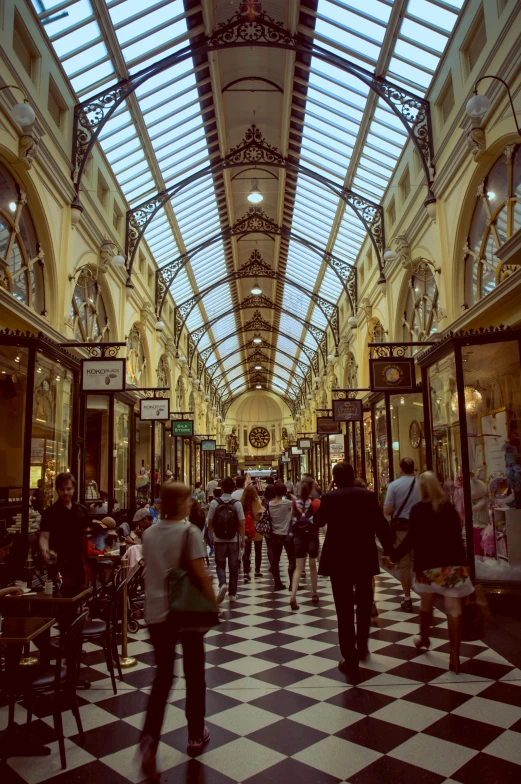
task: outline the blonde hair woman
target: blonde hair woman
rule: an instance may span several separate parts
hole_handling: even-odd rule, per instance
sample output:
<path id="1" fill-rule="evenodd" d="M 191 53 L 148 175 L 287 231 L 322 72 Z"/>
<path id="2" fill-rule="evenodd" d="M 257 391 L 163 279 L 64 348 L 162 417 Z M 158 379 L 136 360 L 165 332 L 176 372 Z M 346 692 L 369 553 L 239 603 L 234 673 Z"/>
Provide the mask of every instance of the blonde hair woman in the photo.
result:
<path id="1" fill-rule="evenodd" d="M 460 668 L 459 657 L 461 630 L 462 598 L 472 593 L 474 589 L 470 579 L 462 538 L 459 516 L 443 490 L 435 474 L 425 470 L 418 478 L 420 501 L 412 507 L 407 534 L 392 556 L 392 563 L 398 562 L 409 551 L 414 550 L 415 581 L 414 588 L 421 598 L 420 623 L 420 635 L 414 641 L 417 648 L 430 648 L 429 634 L 436 595 L 442 595 L 447 616 L 450 645 L 450 669 L 458 674 Z"/>

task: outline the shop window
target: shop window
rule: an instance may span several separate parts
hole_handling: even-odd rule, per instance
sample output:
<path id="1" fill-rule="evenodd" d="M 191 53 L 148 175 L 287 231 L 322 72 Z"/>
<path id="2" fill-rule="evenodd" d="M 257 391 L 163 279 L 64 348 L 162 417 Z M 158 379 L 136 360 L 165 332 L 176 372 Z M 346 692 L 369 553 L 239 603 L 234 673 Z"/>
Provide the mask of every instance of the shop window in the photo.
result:
<path id="1" fill-rule="evenodd" d="M 156 375 L 157 376 L 156 381 L 157 387 L 165 389 L 169 387 L 170 370 L 167 358 L 165 355 L 162 355 L 159 360 Z"/>
<path id="2" fill-rule="evenodd" d="M 130 449 L 129 445 L 130 437 L 130 424 L 131 408 L 127 405 L 115 399 L 114 402 L 114 460 L 114 511 L 128 510 L 129 504 L 130 454 Z"/>
<path id="3" fill-rule="evenodd" d="M 463 46 L 463 52 L 467 75 L 471 73 L 486 45 L 487 39 L 485 21 L 483 9 L 484 8 L 480 7 Z"/>
<path id="4" fill-rule="evenodd" d="M 0 421 L 5 425 L 0 428 L 0 470 L 2 479 L 0 491 L 0 519 L 5 520 L 8 527 L 17 524 L 21 526 L 24 449 L 25 408 L 28 369 L 28 349 L 8 346 L 0 346 Z M 39 469 L 35 474 L 31 486 L 37 488 L 42 475 L 43 457 L 38 456 Z"/>
<path id="5" fill-rule="evenodd" d="M 50 114 L 58 128 L 61 128 L 64 120 L 67 107 L 63 98 L 52 76 L 49 76 L 48 108 Z"/>
<path id="6" fill-rule="evenodd" d="M 376 404 L 374 409 L 375 417 L 375 441 L 376 447 L 375 462 L 376 474 L 378 478 L 378 496 L 380 504 L 384 502 L 388 483 L 390 478 L 390 473 L 388 450 L 387 421 L 385 399 Z"/>
<path id="7" fill-rule="evenodd" d="M 15 8 L 14 17 L 13 40 L 13 49 L 24 69 L 34 83 L 37 84 L 39 74 L 40 54 L 25 25 L 18 11 Z"/>
<path id="8" fill-rule="evenodd" d="M 467 243 L 464 249 L 465 267 L 465 289 L 466 303 L 469 307 L 488 294 L 517 268 L 502 264 L 494 254 L 521 226 L 521 145 L 510 144 L 505 149 L 488 174 L 478 187 L 477 200 L 472 219 Z"/>
<path id="9" fill-rule="evenodd" d="M 146 361 L 142 335 L 138 326 L 134 324 L 130 331 L 127 340 L 127 375 L 126 377 L 127 383 L 136 387 L 142 387 L 146 386 Z"/>
<path id="10" fill-rule="evenodd" d="M 409 289 L 402 323 L 404 328 L 403 337 L 405 341 L 422 342 L 437 330 L 438 291 L 434 275 L 434 267 L 427 259 L 421 259 L 414 263 L 414 270 L 409 280 Z"/>
<path id="11" fill-rule="evenodd" d="M 453 87 L 452 76 L 450 73 L 441 91 L 436 104 L 438 109 L 441 125 L 445 124 L 455 104 L 454 92 Z"/>
<path id="12" fill-rule="evenodd" d="M 71 305 L 71 317 L 75 338 L 80 342 L 105 342 L 110 339 L 109 324 L 99 285 L 92 275 L 90 269 L 86 267 L 80 270 L 77 280 Z"/>
<path id="13" fill-rule="evenodd" d="M 27 203 L 27 195 L 4 168 L 0 166 L 0 286 L 8 291 L 18 300 L 42 315 L 46 315 L 43 265 L 44 254 L 39 243 Z"/>

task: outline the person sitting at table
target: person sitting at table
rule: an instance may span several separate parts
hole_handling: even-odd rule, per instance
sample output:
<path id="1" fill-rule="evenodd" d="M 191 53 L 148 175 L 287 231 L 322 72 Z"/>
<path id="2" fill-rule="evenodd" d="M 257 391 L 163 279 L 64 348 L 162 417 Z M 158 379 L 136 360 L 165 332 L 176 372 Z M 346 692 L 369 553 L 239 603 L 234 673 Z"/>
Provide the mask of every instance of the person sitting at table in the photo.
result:
<path id="1" fill-rule="evenodd" d="M 23 589 L 18 582 L 10 586 L 5 584 L 5 579 L 7 576 L 7 569 L 0 569 L 0 598 L 8 596 L 15 596 L 23 594 Z M 3 529 L 0 532 L 0 564 L 4 564 L 7 559 L 13 543 L 13 539 L 12 535 Z"/>
<path id="2" fill-rule="evenodd" d="M 108 544 L 111 550 L 117 538 L 116 529 L 116 521 L 111 517 L 106 516 L 99 520 L 93 520 L 92 523 L 95 526 L 93 539 L 94 545 L 98 550 L 106 550 Z"/>
<path id="3" fill-rule="evenodd" d="M 134 515 L 133 522 L 136 526 L 129 536 L 125 538 L 125 542 L 130 545 L 142 543 L 144 532 L 152 525 L 154 521 L 149 509 L 144 508 L 137 511 Z"/>
<path id="4" fill-rule="evenodd" d="M 99 556 L 104 555 L 108 545 L 102 550 L 97 549 L 93 540 L 95 529 L 93 523 L 87 522 L 82 531 L 82 550 L 83 562 L 87 581 L 90 585 L 95 580 L 95 574 L 92 569 L 89 559 L 95 556 Z"/>
<path id="5" fill-rule="evenodd" d="M 161 506 L 161 498 L 156 498 L 153 503 L 149 510 L 151 515 L 153 519 L 153 524 L 158 522 L 160 518 Z"/>
<path id="6" fill-rule="evenodd" d="M 55 486 L 59 497 L 57 501 L 44 511 L 41 518 L 39 544 L 42 555 L 49 568 L 49 573 L 53 578 L 60 572 L 64 585 L 85 585 L 85 573 L 82 550 L 82 532 L 88 520 L 87 510 L 73 499 L 76 488 L 76 478 L 69 472 L 61 472 L 56 478 Z"/>

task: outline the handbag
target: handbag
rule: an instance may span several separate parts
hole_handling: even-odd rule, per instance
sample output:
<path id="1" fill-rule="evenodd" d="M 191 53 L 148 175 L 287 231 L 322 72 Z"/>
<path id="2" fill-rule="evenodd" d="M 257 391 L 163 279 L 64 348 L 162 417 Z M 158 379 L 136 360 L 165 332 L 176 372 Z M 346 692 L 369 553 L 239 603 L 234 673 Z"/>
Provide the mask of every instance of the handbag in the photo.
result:
<path id="1" fill-rule="evenodd" d="M 260 534 L 264 536 L 270 536 L 272 531 L 272 523 L 271 514 L 267 506 L 262 513 L 259 519 L 255 525 L 255 530 Z"/>
<path id="2" fill-rule="evenodd" d="M 189 566 L 186 557 L 186 550 L 190 528 L 188 526 L 183 537 L 180 565 L 176 568 L 171 569 L 167 573 L 169 604 L 170 610 L 175 616 L 177 628 L 181 631 L 198 631 L 203 633 L 212 627 L 219 624 L 218 612 L 214 606 L 191 579 Z"/>
<path id="3" fill-rule="evenodd" d="M 391 528 L 394 532 L 398 530 L 408 530 L 408 519 L 403 519 L 403 523 L 400 516 L 408 501 L 411 495 L 413 489 L 416 483 L 416 479 L 414 477 L 408 492 L 395 517 L 392 517 L 390 522 Z"/>

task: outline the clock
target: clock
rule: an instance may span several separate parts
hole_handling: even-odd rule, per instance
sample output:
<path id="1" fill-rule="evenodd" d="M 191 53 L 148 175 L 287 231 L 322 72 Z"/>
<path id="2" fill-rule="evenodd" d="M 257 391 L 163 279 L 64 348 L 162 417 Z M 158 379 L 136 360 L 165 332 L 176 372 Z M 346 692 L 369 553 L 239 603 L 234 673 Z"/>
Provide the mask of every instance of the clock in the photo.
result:
<path id="1" fill-rule="evenodd" d="M 420 445 L 422 440 L 422 429 L 420 424 L 417 420 L 413 420 L 410 425 L 409 432 L 409 436 L 410 444 L 413 449 L 417 449 Z"/>
<path id="2" fill-rule="evenodd" d="M 266 428 L 258 426 L 252 429 L 249 434 L 249 440 L 251 445 L 256 448 L 265 448 L 270 442 L 270 436 L 269 432 Z"/>

